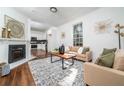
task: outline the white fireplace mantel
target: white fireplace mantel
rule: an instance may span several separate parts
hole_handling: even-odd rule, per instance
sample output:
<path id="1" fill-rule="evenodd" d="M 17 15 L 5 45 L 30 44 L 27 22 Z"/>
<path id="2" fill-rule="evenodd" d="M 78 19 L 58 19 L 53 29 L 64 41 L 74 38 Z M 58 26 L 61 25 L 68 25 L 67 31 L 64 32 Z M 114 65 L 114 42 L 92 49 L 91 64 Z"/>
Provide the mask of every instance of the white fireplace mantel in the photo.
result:
<path id="1" fill-rule="evenodd" d="M 11 38 L 0 38 L 0 41 L 9 41 L 22 42 L 30 42 L 27 40 L 23 39 Z"/>
<path id="2" fill-rule="evenodd" d="M 32 57 L 30 51 L 30 41 L 25 39 L 10 38 L 0 38 L 0 52 L 1 50 L 0 56 L 0 60 L 2 60 L 7 63 L 8 63 L 8 53 L 9 49 L 8 46 L 11 45 L 16 45 L 25 44 L 26 46 L 26 58 L 23 59 L 16 62 L 10 64 L 10 67 L 11 69 L 16 67 L 26 62 L 31 59 L 32 59 Z"/>

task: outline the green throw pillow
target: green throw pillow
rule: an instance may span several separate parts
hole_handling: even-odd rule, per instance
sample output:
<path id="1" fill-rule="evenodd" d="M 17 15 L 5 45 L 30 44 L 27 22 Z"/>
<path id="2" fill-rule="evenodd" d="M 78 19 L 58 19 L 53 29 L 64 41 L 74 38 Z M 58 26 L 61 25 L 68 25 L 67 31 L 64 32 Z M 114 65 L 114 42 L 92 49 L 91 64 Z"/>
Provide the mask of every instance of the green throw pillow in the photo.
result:
<path id="1" fill-rule="evenodd" d="M 115 55 L 115 53 L 113 52 L 111 53 L 109 53 L 100 57 L 99 60 L 100 61 L 96 63 L 99 65 L 104 66 L 112 68 L 113 66 Z"/>
<path id="2" fill-rule="evenodd" d="M 108 49 L 104 48 L 103 51 L 102 55 L 105 55 L 109 53 L 116 52 L 117 49 L 116 48 L 110 49 Z"/>
<path id="3" fill-rule="evenodd" d="M 84 54 L 89 51 L 89 48 L 88 47 L 84 47 L 83 50 L 82 54 Z"/>

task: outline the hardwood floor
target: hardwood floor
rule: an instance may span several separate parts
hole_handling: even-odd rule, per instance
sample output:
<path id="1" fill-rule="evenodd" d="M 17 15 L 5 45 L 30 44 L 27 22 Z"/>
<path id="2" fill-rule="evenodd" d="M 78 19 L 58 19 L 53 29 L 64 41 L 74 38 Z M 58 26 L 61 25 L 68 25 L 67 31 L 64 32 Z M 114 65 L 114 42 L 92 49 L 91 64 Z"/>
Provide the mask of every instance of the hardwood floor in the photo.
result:
<path id="1" fill-rule="evenodd" d="M 31 52 L 31 54 L 37 58 L 42 58 L 47 57 L 51 54 L 49 52 L 46 54 L 45 50 L 37 49 L 32 49 Z"/>
<path id="2" fill-rule="evenodd" d="M 0 77 L 0 85 L 3 86 L 28 86 L 26 85 L 30 86 L 34 86 L 35 84 L 35 83 L 32 76 L 28 66 L 28 63 L 24 63 L 26 64 L 23 64 L 11 70 L 11 73 L 9 75 L 2 77 Z"/>
<path id="3" fill-rule="evenodd" d="M 28 63 L 25 63 L 11 70 L 11 73 L 9 75 L 2 77 L 0 77 L 0 86 L 35 86 L 35 82 L 34 81 L 31 73 L 29 68 Z M 37 51 L 36 53 L 33 54 L 37 54 L 37 52 L 38 52 L 38 59 L 39 57 L 42 58 L 47 57 L 50 55 L 45 55 L 44 57 L 43 52 L 39 51 L 39 52 Z"/>

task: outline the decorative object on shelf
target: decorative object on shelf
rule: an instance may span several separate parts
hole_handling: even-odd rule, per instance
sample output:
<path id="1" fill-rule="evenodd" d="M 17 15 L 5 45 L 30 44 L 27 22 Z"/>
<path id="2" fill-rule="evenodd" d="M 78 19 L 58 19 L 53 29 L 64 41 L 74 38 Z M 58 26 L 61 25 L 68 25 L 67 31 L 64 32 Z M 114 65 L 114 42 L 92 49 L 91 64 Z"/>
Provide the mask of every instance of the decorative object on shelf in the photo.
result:
<path id="1" fill-rule="evenodd" d="M 2 32 L 2 38 L 10 38 L 11 29 L 6 29 L 6 27 L 1 28 L 3 29 Z"/>
<path id="2" fill-rule="evenodd" d="M 7 36 L 13 38 L 22 38 L 24 35 L 24 24 L 6 15 L 5 16 L 5 25 L 8 32 Z"/>
<path id="3" fill-rule="evenodd" d="M 5 27 L 3 27 L 2 30 L 2 38 L 7 38 L 7 31 Z"/>
<path id="4" fill-rule="evenodd" d="M 113 31 L 118 34 L 119 45 L 119 49 L 121 49 L 121 37 L 120 36 L 124 37 L 124 32 L 120 32 L 121 29 L 124 29 L 124 24 L 123 26 L 119 24 L 116 24 L 115 27 L 117 30 Z"/>
<path id="5" fill-rule="evenodd" d="M 10 38 L 11 30 L 12 29 L 7 29 L 7 38 Z"/>
<path id="6" fill-rule="evenodd" d="M 55 7 L 50 7 L 50 11 L 53 13 L 56 13 L 57 12 L 57 8 Z"/>
<path id="7" fill-rule="evenodd" d="M 65 50 L 65 46 L 62 44 L 63 45 L 59 47 L 59 52 L 60 54 L 64 54 Z"/>
<path id="8" fill-rule="evenodd" d="M 95 27 L 95 31 L 102 32 L 106 32 L 111 25 L 112 22 L 111 19 L 106 19 L 108 20 L 104 20 L 96 23 Z"/>
<path id="9" fill-rule="evenodd" d="M 0 63 L 0 77 L 3 76 L 4 76 L 10 73 L 10 68 L 9 64 L 5 63 Z"/>

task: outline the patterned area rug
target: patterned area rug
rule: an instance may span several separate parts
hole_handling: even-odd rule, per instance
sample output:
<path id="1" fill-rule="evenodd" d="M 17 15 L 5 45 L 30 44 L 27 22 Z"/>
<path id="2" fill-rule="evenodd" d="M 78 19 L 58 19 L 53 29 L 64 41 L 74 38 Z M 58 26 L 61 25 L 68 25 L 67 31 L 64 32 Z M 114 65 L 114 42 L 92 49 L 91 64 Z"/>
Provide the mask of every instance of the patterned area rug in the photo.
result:
<path id="1" fill-rule="evenodd" d="M 29 66 L 30 69 L 36 85 L 39 86 L 82 86 L 84 85 L 83 80 L 83 62 L 77 61 L 75 59 L 75 62 L 73 66 L 69 66 L 71 62 L 67 61 L 66 62 L 65 66 L 68 68 L 64 70 L 62 70 L 62 65 L 61 61 L 60 61 L 53 63 L 50 62 L 50 57 L 47 58 L 35 60 L 31 60 L 33 61 L 28 62 Z M 54 57 L 53 60 L 56 60 L 57 58 L 58 57 Z"/>

